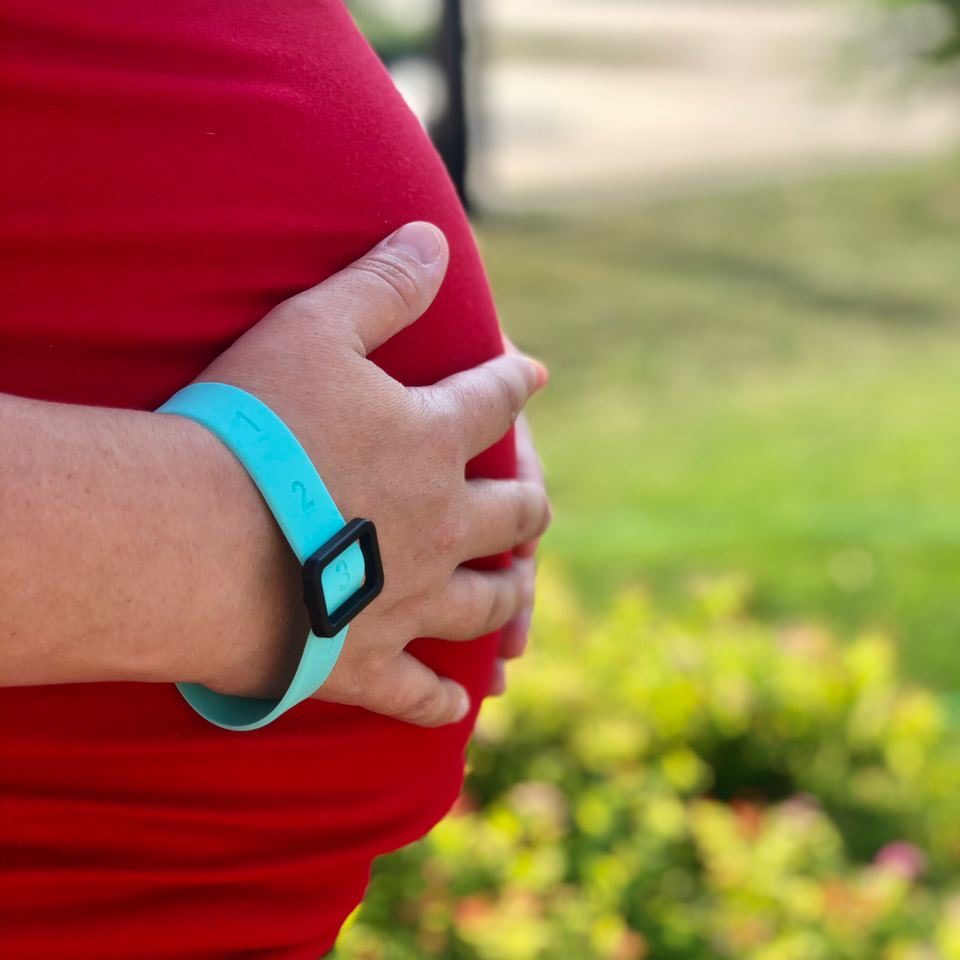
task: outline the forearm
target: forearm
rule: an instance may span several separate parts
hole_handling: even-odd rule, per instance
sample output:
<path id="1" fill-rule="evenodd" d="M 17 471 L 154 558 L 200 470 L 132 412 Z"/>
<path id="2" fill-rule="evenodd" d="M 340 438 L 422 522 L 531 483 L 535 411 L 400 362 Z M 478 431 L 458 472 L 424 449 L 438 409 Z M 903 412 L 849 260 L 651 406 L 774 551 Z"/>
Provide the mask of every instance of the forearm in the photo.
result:
<path id="1" fill-rule="evenodd" d="M 0 658 L 0 686 L 118 680 L 202 682 L 234 673 L 237 655 L 259 662 L 240 664 L 240 671 L 261 677 L 286 674 L 296 650 L 291 640 L 298 630 L 297 578 L 293 556 L 247 475 L 221 443 L 201 427 L 182 418 L 142 412 L 61 405 L 0 395 Z"/>

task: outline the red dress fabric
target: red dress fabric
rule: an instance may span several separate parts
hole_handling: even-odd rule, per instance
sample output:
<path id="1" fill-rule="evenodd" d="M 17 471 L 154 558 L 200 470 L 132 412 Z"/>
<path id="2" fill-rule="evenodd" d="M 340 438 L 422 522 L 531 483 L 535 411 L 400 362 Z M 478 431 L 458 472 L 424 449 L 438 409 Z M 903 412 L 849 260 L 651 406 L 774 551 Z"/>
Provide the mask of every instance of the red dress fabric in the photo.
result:
<path id="1" fill-rule="evenodd" d="M 448 279 L 427 316 L 376 353 L 375 360 L 406 384 L 425 384 L 501 351 L 493 305 L 467 222 L 436 155 L 342 5 L 331 0 L 163 0 L 0 0 L 0 391 L 49 400 L 153 409 L 278 302 L 343 267 L 404 221 L 427 218 L 444 228 L 453 251 Z M 363 895 L 372 858 L 421 836 L 448 810 L 461 785 L 464 747 L 475 717 L 445 730 L 422 730 L 352 708 L 307 702 L 262 732 L 227 734 L 194 715 L 171 685 L 103 684 L 0 690 L 0 956 L 19 958 L 315 958 L 330 950 L 342 922 Z M 411 649 L 427 663 L 466 684 L 476 704 L 489 686 L 496 636 L 465 645 L 419 640 Z M 508 476 L 515 470 L 512 441 L 506 439 L 471 465 L 477 475 Z"/>

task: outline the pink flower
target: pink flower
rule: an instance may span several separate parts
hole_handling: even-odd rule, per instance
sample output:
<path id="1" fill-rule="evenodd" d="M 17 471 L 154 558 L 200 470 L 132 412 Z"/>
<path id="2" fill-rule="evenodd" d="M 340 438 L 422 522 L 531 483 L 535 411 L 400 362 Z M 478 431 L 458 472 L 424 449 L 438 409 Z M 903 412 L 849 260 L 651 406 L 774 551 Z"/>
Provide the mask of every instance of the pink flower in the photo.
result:
<path id="1" fill-rule="evenodd" d="M 876 855 L 874 859 L 875 865 L 898 875 L 907 880 L 913 881 L 917 879 L 925 872 L 927 861 L 925 854 L 915 845 L 902 841 L 895 841 L 884 846 Z"/>

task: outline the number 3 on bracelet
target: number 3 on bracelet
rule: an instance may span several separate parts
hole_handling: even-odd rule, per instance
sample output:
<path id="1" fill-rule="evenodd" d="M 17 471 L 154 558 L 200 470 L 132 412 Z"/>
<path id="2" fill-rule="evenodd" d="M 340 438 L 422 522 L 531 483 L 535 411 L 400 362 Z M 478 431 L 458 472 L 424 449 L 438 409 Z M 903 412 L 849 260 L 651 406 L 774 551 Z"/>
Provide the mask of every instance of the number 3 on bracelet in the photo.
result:
<path id="1" fill-rule="evenodd" d="M 229 730 L 253 730 L 264 726 L 316 692 L 330 674 L 341 652 L 351 621 L 382 592 L 384 579 L 375 527 L 370 520 L 357 518 L 346 524 L 309 457 L 293 433 L 273 411 L 254 396 L 229 384 L 195 383 L 176 393 L 158 412 L 186 417 L 206 427 L 232 451 L 255 483 L 302 565 L 304 599 L 311 625 L 299 666 L 284 696 L 274 702 L 222 695 L 197 684 L 178 684 L 178 688 L 191 706 L 210 722 Z"/>

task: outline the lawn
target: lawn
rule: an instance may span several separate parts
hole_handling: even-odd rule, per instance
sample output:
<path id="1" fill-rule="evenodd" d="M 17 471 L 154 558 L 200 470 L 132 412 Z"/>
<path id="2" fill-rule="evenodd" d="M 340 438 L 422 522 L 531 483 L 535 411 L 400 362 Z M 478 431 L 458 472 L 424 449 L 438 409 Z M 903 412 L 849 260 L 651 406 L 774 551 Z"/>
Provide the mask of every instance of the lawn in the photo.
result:
<path id="1" fill-rule="evenodd" d="M 909 673 L 943 689 L 960 688 L 960 261 L 960 159 L 658 204 L 625 199 L 618 209 L 486 220 L 478 228 L 505 324 L 520 344 L 546 360 L 552 369 L 552 388 L 531 410 L 556 503 L 556 520 L 544 551 L 569 572 L 587 604 L 599 609 L 614 587 L 633 580 L 647 585 L 661 604 L 682 603 L 692 579 L 720 572 L 749 580 L 754 611 L 768 621 L 821 621 L 847 630 L 880 627 L 896 637 Z"/>

